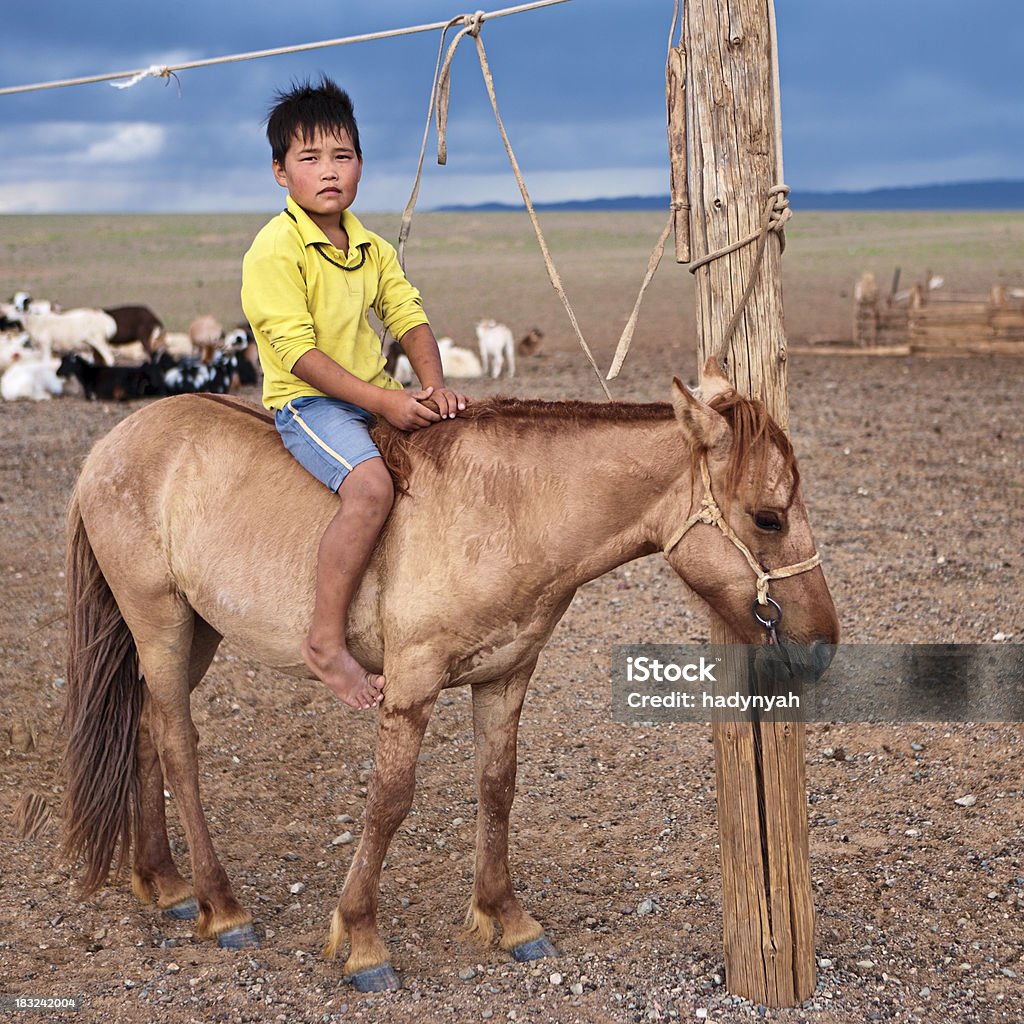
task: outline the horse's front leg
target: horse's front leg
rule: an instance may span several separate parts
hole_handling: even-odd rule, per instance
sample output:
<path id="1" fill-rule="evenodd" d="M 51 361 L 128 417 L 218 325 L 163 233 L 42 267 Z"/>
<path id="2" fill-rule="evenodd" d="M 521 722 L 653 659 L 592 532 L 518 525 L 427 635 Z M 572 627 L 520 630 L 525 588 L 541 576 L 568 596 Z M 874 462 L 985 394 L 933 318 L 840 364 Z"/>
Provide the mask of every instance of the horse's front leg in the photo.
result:
<path id="1" fill-rule="evenodd" d="M 381 869 L 391 839 L 412 805 L 415 786 L 415 770 L 422 739 L 439 690 L 410 700 L 386 687 L 384 701 L 380 707 L 374 769 L 370 780 L 362 834 L 333 917 L 325 955 L 334 958 L 348 937 L 352 946 L 343 971 L 359 991 L 374 991 L 399 987 L 398 977 L 390 966 L 388 953 L 377 928 L 378 891 Z M 391 665 L 386 669 L 389 680 L 400 678 L 398 669 Z"/>
<path id="2" fill-rule="evenodd" d="M 508 860 L 509 817 L 514 798 L 517 766 L 517 737 L 520 714 L 528 683 L 534 667 L 533 663 L 526 669 L 507 678 L 472 687 L 478 803 L 474 889 L 467 916 L 468 932 L 487 942 L 493 941 L 495 921 L 501 928 L 500 945 L 521 962 L 558 954 L 538 922 L 523 910 L 514 892 Z"/>

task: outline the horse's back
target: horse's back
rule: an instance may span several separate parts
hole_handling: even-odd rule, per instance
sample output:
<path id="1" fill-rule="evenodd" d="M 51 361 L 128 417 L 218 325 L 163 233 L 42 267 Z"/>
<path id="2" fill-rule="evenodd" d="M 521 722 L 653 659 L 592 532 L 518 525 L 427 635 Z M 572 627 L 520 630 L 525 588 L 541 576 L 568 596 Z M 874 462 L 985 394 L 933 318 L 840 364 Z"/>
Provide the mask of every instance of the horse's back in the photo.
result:
<path id="1" fill-rule="evenodd" d="M 256 656 L 280 667 L 296 665 L 297 644 L 311 615 L 317 544 L 327 523 L 337 510 L 337 499 L 298 465 L 283 446 L 271 420 L 260 408 L 239 400 L 185 395 L 159 400 L 131 414 L 95 445 L 84 465 L 77 486 L 77 502 L 95 556 L 114 593 L 169 588 L 221 634 L 259 645 Z"/>

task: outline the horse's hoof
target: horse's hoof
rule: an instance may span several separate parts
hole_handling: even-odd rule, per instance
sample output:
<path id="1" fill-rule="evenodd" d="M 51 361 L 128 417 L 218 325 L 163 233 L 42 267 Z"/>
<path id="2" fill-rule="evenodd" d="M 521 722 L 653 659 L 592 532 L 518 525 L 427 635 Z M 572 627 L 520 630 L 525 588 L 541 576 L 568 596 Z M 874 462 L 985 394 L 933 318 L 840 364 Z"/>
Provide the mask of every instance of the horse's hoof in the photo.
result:
<path id="1" fill-rule="evenodd" d="M 198 903 L 194 897 L 188 897 L 170 906 L 163 908 L 162 913 L 164 916 L 173 920 L 194 920 L 198 918 L 199 912 Z"/>
<path id="2" fill-rule="evenodd" d="M 511 948 L 510 952 L 517 962 L 527 962 L 547 957 L 558 957 L 558 951 L 544 934 L 536 938 L 520 944 Z"/>
<path id="3" fill-rule="evenodd" d="M 401 985 L 399 978 L 388 962 L 380 965 L 358 971 L 346 978 L 359 992 L 374 992 L 399 989 Z"/>
<path id="4" fill-rule="evenodd" d="M 260 947 L 260 940 L 254 926 L 249 922 L 226 930 L 217 935 L 218 946 L 226 949 L 239 950 L 247 948 L 256 948 Z"/>

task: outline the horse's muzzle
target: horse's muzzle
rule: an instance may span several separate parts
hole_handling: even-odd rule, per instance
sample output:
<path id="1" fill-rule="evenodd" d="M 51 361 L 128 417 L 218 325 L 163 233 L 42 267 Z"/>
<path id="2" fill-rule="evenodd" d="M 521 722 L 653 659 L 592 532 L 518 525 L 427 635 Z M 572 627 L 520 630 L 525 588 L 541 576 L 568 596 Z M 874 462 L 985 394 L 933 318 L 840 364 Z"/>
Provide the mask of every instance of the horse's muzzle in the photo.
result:
<path id="1" fill-rule="evenodd" d="M 836 644 L 820 641 L 807 644 L 784 642 L 760 645 L 754 655 L 754 668 L 759 682 L 772 688 L 783 686 L 790 687 L 812 684 L 818 681 L 830 665 L 836 652 Z"/>

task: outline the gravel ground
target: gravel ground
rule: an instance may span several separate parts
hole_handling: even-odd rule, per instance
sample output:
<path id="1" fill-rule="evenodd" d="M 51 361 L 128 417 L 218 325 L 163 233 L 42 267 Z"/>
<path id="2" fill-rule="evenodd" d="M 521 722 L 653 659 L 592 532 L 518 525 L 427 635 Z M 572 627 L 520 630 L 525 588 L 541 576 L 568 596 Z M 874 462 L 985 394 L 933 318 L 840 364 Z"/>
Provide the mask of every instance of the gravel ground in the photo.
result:
<path id="1" fill-rule="evenodd" d="M 138 1024 L 191 1021 L 605 1021 L 1018 1022 L 1024 1018 L 1024 883 L 1020 725 L 995 723 L 809 724 L 808 789 L 819 981 L 812 999 L 797 1008 L 769 1009 L 732 996 L 723 980 L 721 900 L 711 730 L 705 725 L 622 725 L 610 721 L 609 668 L 613 643 L 698 641 L 707 638 L 707 618 L 662 560 L 647 558 L 583 587 L 541 660 L 523 716 L 518 796 L 513 813 L 513 866 L 522 898 L 561 950 L 559 958 L 524 966 L 458 937 L 471 882 L 474 808 L 468 692 L 444 695 L 426 735 L 414 808 L 392 845 L 382 883 L 381 923 L 406 988 L 381 995 L 356 995 L 320 951 L 358 829 L 372 751 L 373 721 L 343 708 L 315 684 L 279 677 L 225 646 L 192 704 L 201 739 L 204 800 L 226 869 L 266 935 L 262 949 L 236 954 L 220 951 L 137 904 L 124 880 L 83 903 L 74 896 L 71 871 L 56 861 L 63 642 L 61 565 L 63 506 L 85 451 L 130 409 L 68 397 L 51 403 L 0 405 L 0 571 L 3 581 L 0 633 L 5 674 L 0 704 L 0 994 L 84 997 L 84 1011 L 67 1019 Z M 1020 391 L 1024 360 L 889 360 L 795 357 L 791 375 L 792 428 L 812 518 L 847 642 L 1018 643 L 1022 560 Z M 554 398 L 580 394 L 581 359 L 567 348 L 528 362 L 514 382 L 515 393 Z M 667 397 L 669 379 L 639 353 L 618 395 L 645 400 Z M 54 811 L 33 839 L 19 838 L 16 810 L 34 792 Z M 172 837 L 178 854 L 186 852 L 170 798 Z M 471 389 L 477 395 L 513 389 L 487 383 Z"/>

